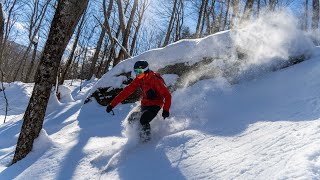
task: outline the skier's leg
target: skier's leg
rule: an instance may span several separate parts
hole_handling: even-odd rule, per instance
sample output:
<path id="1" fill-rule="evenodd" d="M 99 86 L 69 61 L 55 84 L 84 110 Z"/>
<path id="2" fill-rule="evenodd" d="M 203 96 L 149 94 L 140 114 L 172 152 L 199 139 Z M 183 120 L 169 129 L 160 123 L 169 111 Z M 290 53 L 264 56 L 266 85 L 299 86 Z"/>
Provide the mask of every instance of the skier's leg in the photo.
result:
<path id="1" fill-rule="evenodd" d="M 146 141 L 150 140 L 150 122 L 154 119 L 161 108 L 158 106 L 146 106 L 142 107 L 142 114 L 140 120 L 141 126 L 142 124 L 142 130 L 140 136 L 142 140 L 142 141 Z"/>
<path id="2" fill-rule="evenodd" d="M 138 106 L 134 108 L 133 108 L 129 114 L 127 119 L 129 124 L 131 124 L 135 122 L 140 118 L 142 113 L 140 104 L 139 106 Z"/>

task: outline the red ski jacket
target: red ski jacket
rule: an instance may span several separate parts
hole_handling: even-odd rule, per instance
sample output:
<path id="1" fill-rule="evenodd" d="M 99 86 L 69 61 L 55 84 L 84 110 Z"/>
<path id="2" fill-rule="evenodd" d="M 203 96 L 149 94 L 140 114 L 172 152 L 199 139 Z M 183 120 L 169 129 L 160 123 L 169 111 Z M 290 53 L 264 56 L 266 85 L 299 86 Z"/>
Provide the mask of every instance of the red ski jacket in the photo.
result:
<path id="1" fill-rule="evenodd" d="M 117 95 L 112 101 L 110 105 L 114 107 L 125 99 L 129 96 L 139 88 L 143 89 L 142 90 L 142 98 L 143 96 L 141 103 L 142 106 L 151 106 L 156 105 L 160 107 L 164 106 L 163 107 L 163 109 L 169 112 L 169 111 L 171 104 L 171 95 L 166 86 L 164 81 L 160 75 L 161 74 L 151 71 L 149 71 L 149 72 L 144 78 L 140 79 L 136 78 Z"/>

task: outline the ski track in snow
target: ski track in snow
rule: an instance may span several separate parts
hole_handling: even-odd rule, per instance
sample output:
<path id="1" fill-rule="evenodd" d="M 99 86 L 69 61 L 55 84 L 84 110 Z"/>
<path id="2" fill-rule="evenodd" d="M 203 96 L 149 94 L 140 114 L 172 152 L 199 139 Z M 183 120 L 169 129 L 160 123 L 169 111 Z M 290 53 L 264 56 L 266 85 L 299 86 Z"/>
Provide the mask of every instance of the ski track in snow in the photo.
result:
<path id="1" fill-rule="evenodd" d="M 164 138 L 159 147 L 166 153 L 173 167 L 178 168 L 183 170 L 183 174 L 190 179 L 280 179 L 293 178 L 320 178 L 319 170 L 315 172 L 306 171 L 301 174 L 301 169 L 308 170 L 309 168 L 316 169 L 320 166 L 311 162 L 318 159 L 320 148 L 316 145 L 320 143 L 319 134 L 320 121 L 312 122 L 299 123 L 281 122 L 272 123 L 268 122 L 258 123 L 253 127 L 249 127 L 246 132 L 238 136 L 230 138 L 224 138 L 207 135 L 197 131 L 186 131 L 170 136 Z M 181 137 L 190 139 L 174 148 L 172 141 L 179 141 Z M 307 151 L 313 149 L 311 153 Z M 298 166 L 300 169 L 293 168 Z M 302 162 L 304 164 L 299 166 Z"/>

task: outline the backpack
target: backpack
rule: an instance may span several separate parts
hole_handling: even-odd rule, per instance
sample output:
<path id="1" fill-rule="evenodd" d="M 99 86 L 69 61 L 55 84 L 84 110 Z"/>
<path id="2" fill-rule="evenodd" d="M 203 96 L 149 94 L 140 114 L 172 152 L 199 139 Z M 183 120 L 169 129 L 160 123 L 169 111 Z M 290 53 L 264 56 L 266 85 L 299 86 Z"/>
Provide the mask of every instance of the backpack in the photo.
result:
<path id="1" fill-rule="evenodd" d="M 166 84 L 164 80 L 158 72 L 154 72 L 155 77 L 160 78 L 158 79 L 162 79 L 161 80 L 164 84 L 165 86 Z"/>

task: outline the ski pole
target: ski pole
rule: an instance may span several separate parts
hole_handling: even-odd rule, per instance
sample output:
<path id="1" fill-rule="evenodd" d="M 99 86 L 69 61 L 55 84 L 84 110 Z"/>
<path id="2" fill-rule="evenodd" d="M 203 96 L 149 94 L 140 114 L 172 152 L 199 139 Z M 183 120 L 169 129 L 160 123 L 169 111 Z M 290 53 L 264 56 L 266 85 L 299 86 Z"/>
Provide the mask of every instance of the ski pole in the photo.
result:
<path id="1" fill-rule="evenodd" d="M 115 114 L 113 110 L 112 110 L 111 110 L 113 117 Z"/>

